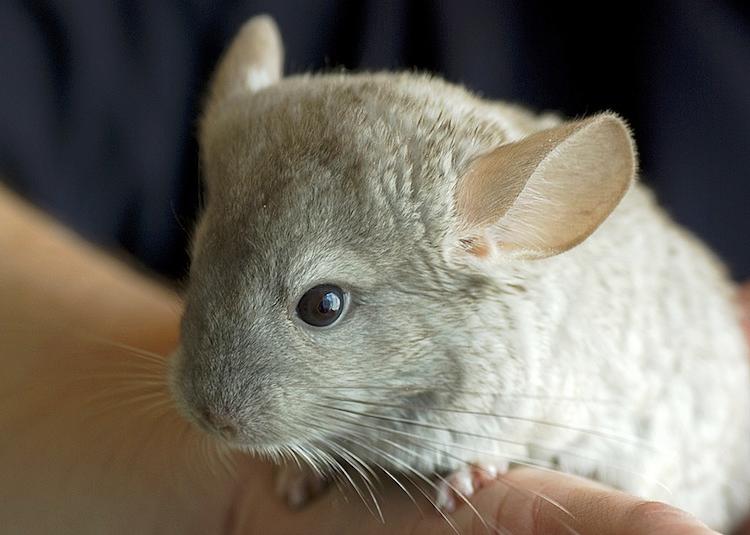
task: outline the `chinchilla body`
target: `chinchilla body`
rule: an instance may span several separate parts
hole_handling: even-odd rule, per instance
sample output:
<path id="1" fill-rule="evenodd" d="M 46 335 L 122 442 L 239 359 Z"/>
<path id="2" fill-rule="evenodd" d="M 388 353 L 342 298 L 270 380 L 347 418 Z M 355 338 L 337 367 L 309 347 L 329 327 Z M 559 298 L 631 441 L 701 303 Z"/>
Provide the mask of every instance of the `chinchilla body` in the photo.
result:
<path id="1" fill-rule="evenodd" d="M 667 217 L 644 186 L 632 183 L 636 164 L 629 131 L 612 113 L 572 122 L 477 98 L 461 88 L 427 76 L 411 74 L 335 74 L 278 78 L 280 46 L 255 38 L 249 29 L 239 36 L 220 68 L 201 125 L 201 148 L 209 198 L 196 234 L 181 346 L 176 355 L 172 387 L 184 411 L 210 429 L 231 429 L 231 443 L 260 453 L 306 452 L 312 460 L 349 457 L 402 474 L 446 472 L 471 462 L 532 464 L 588 476 L 645 498 L 664 500 L 690 511 L 715 528 L 724 530 L 738 521 L 750 503 L 750 361 L 732 298 L 734 289 L 719 261 L 701 244 Z M 324 283 L 341 287 L 347 303 L 339 320 L 322 329 L 300 322 L 300 296 Z"/>
<path id="2" fill-rule="evenodd" d="M 464 362 L 473 369 L 465 377 L 482 377 L 485 382 L 465 387 L 519 393 L 519 399 L 493 398 L 481 410 L 567 424 L 576 429 L 499 419 L 490 426 L 487 417 L 475 417 L 470 428 L 523 443 L 522 456 L 546 460 L 562 470 L 588 476 L 645 498 L 667 501 L 689 511 L 717 529 L 726 529 L 746 515 L 750 496 L 750 383 L 748 354 L 733 302 L 734 290 L 723 269 L 704 246 L 668 218 L 643 186 L 634 186 L 603 225 L 585 242 L 565 253 L 545 259 L 506 266 L 490 273 L 497 291 L 478 304 L 466 342 L 477 350 Z M 465 397 L 454 404 L 480 406 L 483 400 Z M 495 451 L 507 451 L 503 444 L 495 444 Z M 524 394 L 540 397 L 523 401 Z"/>

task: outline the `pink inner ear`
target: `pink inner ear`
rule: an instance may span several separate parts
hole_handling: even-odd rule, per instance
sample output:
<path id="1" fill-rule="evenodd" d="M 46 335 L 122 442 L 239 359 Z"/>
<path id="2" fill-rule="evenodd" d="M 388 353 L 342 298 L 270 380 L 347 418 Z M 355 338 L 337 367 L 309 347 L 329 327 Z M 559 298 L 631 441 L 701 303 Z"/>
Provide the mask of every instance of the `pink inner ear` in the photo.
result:
<path id="1" fill-rule="evenodd" d="M 476 236 L 475 237 L 463 238 L 459 240 L 463 251 L 478 258 L 485 258 L 489 256 L 490 250 L 485 238 Z"/>
<path id="2" fill-rule="evenodd" d="M 540 258 L 560 253 L 575 246 L 585 239 L 601 224 L 617 205 L 633 181 L 635 165 L 632 141 L 624 123 L 614 115 L 603 114 L 588 119 L 565 123 L 553 128 L 535 133 L 518 141 L 501 145 L 475 158 L 458 181 L 454 195 L 457 220 L 457 234 L 464 238 L 461 243 L 461 251 L 479 259 L 493 257 L 498 248 L 515 257 Z"/>

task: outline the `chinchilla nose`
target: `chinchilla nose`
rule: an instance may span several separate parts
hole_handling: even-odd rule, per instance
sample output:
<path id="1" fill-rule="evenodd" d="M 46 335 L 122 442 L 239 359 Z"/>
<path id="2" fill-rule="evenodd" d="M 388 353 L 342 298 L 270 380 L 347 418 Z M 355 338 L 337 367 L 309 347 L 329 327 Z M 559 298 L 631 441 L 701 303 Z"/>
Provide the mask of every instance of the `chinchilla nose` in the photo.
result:
<path id="1" fill-rule="evenodd" d="M 230 440 L 236 438 L 238 434 L 238 426 L 228 416 L 221 414 L 206 407 L 202 407 L 199 411 L 199 421 L 207 431 L 221 435 L 224 438 Z"/>

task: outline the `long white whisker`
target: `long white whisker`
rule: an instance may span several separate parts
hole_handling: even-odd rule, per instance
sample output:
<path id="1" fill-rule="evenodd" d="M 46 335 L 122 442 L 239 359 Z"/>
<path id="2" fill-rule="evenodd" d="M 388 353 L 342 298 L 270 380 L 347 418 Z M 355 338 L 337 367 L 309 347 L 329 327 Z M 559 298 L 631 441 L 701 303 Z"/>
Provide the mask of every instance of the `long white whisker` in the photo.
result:
<path id="1" fill-rule="evenodd" d="M 497 532 L 509 533 L 508 531 L 500 526 L 491 526 L 479 512 L 469 499 L 452 484 L 447 479 L 436 473 L 435 475 L 460 497 L 477 517 L 487 530 L 491 529 Z M 351 441 L 356 444 L 367 449 L 372 452 L 381 455 L 385 454 L 393 460 L 390 455 L 377 448 L 378 452 L 374 451 L 367 446 L 358 441 L 353 440 L 349 437 L 354 434 L 365 440 L 370 440 L 373 438 L 361 433 L 354 431 L 346 430 L 348 435 L 346 439 Z M 409 455 L 416 455 L 423 456 L 414 451 L 408 449 L 401 445 L 383 438 L 378 439 L 406 452 Z M 428 481 L 435 492 L 439 492 L 437 486 L 432 482 L 426 479 L 424 475 L 416 471 L 404 461 L 400 461 L 400 464 L 407 466 L 410 471 L 417 473 L 422 480 Z M 440 511 L 439 507 L 430 499 L 428 498 L 434 507 Z M 455 459 L 467 464 L 465 460 L 455 457 Z M 438 450 L 434 450 L 440 453 L 446 453 Z"/>
<path id="2" fill-rule="evenodd" d="M 529 489 L 523 489 L 522 487 L 518 487 L 505 480 L 500 480 L 507 486 L 519 492 L 531 494 L 540 498 L 549 503 L 575 521 L 578 519 L 567 509 L 560 504 L 545 495 Z M 454 455 L 447 451 L 428 446 L 431 449 L 436 452 L 449 457 L 461 463 L 470 464 L 468 460 Z M 405 449 L 399 444 L 387 439 L 382 439 L 387 443 L 408 453 L 415 453 L 411 450 Z M 580 535 L 577 531 L 558 519 L 565 527 L 574 532 L 574 535 Z M 414 444 L 418 446 L 423 446 L 419 444 Z"/>
<path id="3" fill-rule="evenodd" d="M 436 493 L 438 490 L 437 486 L 428 478 L 413 468 L 407 463 L 388 453 L 378 448 L 369 446 L 353 439 L 347 436 L 347 440 L 375 454 L 385 458 L 396 464 L 402 466 L 421 480 L 428 484 Z M 456 534 L 460 535 L 456 525 L 441 509 L 428 494 L 423 491 L 417 486 L 425 497 L 444 519 Z M 371 437 L 366 438 L 371 439 Z"/>
<path id="4" fill-rule="evenodd" d="M 317 391 L 334 390 L 352 391 L 373 390 L 395 392 L 401 394 L 417 394 L 426 392 L 437 393 L 449 393 L 470 395 L 474 397 L 484 397 L 489 396 L 501 399 L 515 399 L 545 401 L 581 403 L 614 404 L 621 404 L 622 400 L 603 398 L 592 398 L 534 394 L 509 393 L 505 392 L 485 390 L 481 391 L 431 385 L 386 386 L 382 385 L 364 385 L 360 384 L 343 386 L 333 385 L 313 385 L 305 384 L 307 388 Z"/>
<path id="5" fill-rule="evenodd" d="M 378 501 L 375 495 L 371 480 L 368 475 L 364 472 L 360 466 L 366 467 L 366 464 L 353 455 L 348 449 L 329 440 L 329 445 L 335 448 L 339 455 L 349 463 L 359 475 L 363 481 L 375 507 L 376 513 L 381 523 L 385 523 L 385 521 Z M 367 466 L 367 470 L 371 471 L 371 469 Z"/>
<path id="6" fill-rule="evenodd" d="M 521 416 L 448 407 L 426 407 L 420 406 L 418 409 L 427 411 L 465 414 L 532 423 L 544 426 L 579 432 L 635 446 L 647 448 L 653 451 L 660 451 L 646 441 L 637 437 L 622 435 L 614 431 L 606 430 L 596 430 L 568 425 L 561 423 Z M 414 409 L 414 407 L 389 403 L 373 402 L 359 399 L 324 396 L 328 399 L 338 401 L 369 406 L 402 409 Z M 408 420 L 400 423 L 413 423 Z"/>
<path id="7" fill-rule="evenodd" d="M 546 471 L 559 472 L 554 463 L 526 456 L 515 455 L 505 456 L 501 453 L 493 453 L 476 449 L 456 443 L 446 444 L 435 440 L 402 430 L 390 428 L 384 426 L 362 423 L 351 417 L 342 416 L 348 423 L 374 430 L 413 438 L 423 442 L 431 442 L 446 447 L 453 447 L 482 454 L 504 457 L 518 465 L 527 466 Z M 671 495 L 671 490 L 661 481 L 648 477 L 641 473 L 624 466 L 581 454 L 574 451 L 557 448 L 533 442 L 526 443 L 509 439 L 497 438 L 487 435 L 470 434 L 437 426 L 433 427 L 439 430 L 445 430 L 459 435 L 463 434 L 510 445 L 522 446 L 531 446 L 548 451 L 603 465 L 610 469 L 639 478 L 644 481 L 658 486 Z M 364 412 L 361 416 L 367 416 Z"/>
<path id="8" fill-rule="evenodd" d="M 576 517 L 567 509 L 556 501 L 541 493 L 514 485 L 503 478 L 501 482 L 513 490 L 520 493 L 531 494 L 547 502 L 573 520 L 577 521 Z M 440 479 L 464 501 L 480 519 L 487 529 L 492 528 L 506 532 L 508 531 L 501 526 L 490 526 L 486 521 L 465 496 L 444 478 L 439 474 L 435 475 Z M 381 437 L 378 439 L 384 442 L 403 451 L 409 455 L 415 455 L 423 456 L 409 449 L 402 445 Z M 469 461 L 443 450 L 428 446 L 431 450 L 443 455 L 445 455 L 463 464 L 469 464 Z M 580 533 L 561 519 L 557 519 L 567 530 L 575 535 L 580 535 Z M 367 440 L 372 438 L 364 434 L 355 432 L 354 433 L 358 436 Z M 425 447 L 424 444 L 416 443 L 410 440 L 412 444 L 418 447 Z M 353 432 L 350 430 L 347 430 L 348 434 Z"/>

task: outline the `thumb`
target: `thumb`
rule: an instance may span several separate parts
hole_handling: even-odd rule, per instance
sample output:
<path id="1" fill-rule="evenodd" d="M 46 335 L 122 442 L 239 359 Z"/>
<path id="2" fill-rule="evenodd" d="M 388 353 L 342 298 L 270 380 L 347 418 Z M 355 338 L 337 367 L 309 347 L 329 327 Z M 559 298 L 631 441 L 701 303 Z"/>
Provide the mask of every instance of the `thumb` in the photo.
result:
<path id="1" fill-rule="evenodd" d="M 516 535 L 534 534 L 565 535 L 576 533 L 583 535 L 717 535 L 690 514 L 663 503 L 648 501 L 611 489 L 593 481 L 565 474 L 524 468 L 519 468 L 498 479 L 477 494 L 473 504 L 482 519 L 468 507 L 461 507 L 453 516 L 460 533 L 483 533 L 489 528 L 490 532 L 509 533 Z M 452 527 L 444 526 L 437 529 L 432 520 L 425 520 L 417 526 L 415 533 L 453 533 Z"/>

